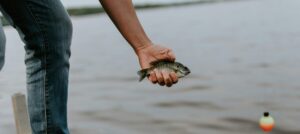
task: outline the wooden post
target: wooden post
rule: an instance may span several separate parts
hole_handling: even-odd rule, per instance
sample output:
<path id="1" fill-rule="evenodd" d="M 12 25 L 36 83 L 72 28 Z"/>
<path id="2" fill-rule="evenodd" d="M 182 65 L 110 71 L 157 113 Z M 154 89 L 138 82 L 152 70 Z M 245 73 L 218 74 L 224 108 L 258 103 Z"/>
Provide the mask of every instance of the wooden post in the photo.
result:
<path id="1" fill-rule="evenodd" d="M 29 117 L 26 102 L 26 98 L 24 94 L 20 93 L 17 93 L 12 96 L 13 109 L 14 113 L 15 121 L 17 132 L 17 134 L 32 134 L 32 133 L 30 125 Z"/>

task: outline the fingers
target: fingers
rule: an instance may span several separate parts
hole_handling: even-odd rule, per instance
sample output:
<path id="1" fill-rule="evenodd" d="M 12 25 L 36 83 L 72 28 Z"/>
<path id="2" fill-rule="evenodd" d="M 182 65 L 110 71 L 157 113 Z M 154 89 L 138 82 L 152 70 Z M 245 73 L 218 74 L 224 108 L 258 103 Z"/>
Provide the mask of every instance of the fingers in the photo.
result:
<path id="1" fill-rule="evenodd" d="M 171 77 L 170 78 L 169 72 L 163 70 L 162 72 L 161 70 L 162 77 L 163 75 L 164 83 L 167 87 L 171 87 L 173 83 Z"/>
<path id="2" fill-rule="evenodd" d="M 178 82 L 178 78 L 174 72 L 169 72 L 165 70 L 160 70 L 162 71 L 155 69 L 149 74 L 151 75 L 147 78 L 154 84 L 158 83 L 159 85 L 164 86 L 170 87 L 174 84 Z"/>
<path id="3" fill-rule="evenodd" d="M 178 82 L 178 78 L 175 72 L 171 72 L 170 75 L 170 79 L 171 77 L 172 81 L 174 84 Z"/>
<path id="4" fill-rule="evenodd" d="M 158 81 L 156 76 L 154 72 L 150 72 L 150 76 L 147 78 L 154 84 L 156 84 Z"/>
<path id="5" fill-rule="evenodd" d="M 161 72 L 162 71 L 159 71 L 155 69 L 154 72 L 156 77 L 159 84 L 159 85 L 164 86 L 165 84 L 164 78 Z"/>

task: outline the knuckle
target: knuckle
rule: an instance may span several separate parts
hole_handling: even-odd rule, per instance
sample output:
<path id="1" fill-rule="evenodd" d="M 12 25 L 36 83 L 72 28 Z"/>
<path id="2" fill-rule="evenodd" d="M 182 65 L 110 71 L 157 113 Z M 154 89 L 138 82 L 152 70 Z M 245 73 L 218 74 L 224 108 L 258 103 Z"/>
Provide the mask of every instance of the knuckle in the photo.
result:
<path id="1" fill-rule="evenodd" d="M 161 77 L 159 77 L 158 80 L 159 82 L 163 82 L 165 80 Z"/>
<path id="2" fill-rule="evenodd" d="M 166 78 L 167 83 L 171 83 L 172 81 L 169 77 L 167 80 Z"/>

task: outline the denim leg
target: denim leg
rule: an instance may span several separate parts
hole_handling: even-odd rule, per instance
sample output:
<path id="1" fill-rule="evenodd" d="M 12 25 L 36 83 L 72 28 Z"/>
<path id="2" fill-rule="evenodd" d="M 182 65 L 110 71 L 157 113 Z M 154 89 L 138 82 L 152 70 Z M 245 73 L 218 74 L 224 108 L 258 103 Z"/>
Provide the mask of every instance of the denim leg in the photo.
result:
<path id="1" fill-rule="evenodd" d="M 5 46 L 6 40 L 4 32 L 2 26 L 1 19 L 0 22 L 0 72 L 4 64 L 5 60 Z"/>
<path id="2" fill-rule="evenodd" d="M 67 104 L 68 84 L 69 66 L 70 48 L 72 33 L 72 24 L 66 11 L 59 0 L 1 0 L 0 4 L 4 13 L 12 21 L 13 25 L 18 31 L 25 44 L 25 48 L 26 52 L 25 59 L 27 78 L 28 103 L 31 125 L 34 134 L 68 134 L 69 132 L 67 122 Z"/>

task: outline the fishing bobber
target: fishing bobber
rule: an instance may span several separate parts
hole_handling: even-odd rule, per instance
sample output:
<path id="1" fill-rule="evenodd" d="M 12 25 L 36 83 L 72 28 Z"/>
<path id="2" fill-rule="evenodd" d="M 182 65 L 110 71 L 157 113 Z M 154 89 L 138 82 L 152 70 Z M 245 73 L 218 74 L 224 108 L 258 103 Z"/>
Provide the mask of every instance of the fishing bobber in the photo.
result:
<path id="1" fill-rule="evenodd" d="M 263 115 L 263 117 L 261 117 L 260 122 L 260 126 L 263 131 L 268 132 L 272 131 L 272 129 L 273 129 L 275 125 L 275 120 L 274 122 L 273 116 L 272 118 L 268 112 L 265 112 Z"/>

